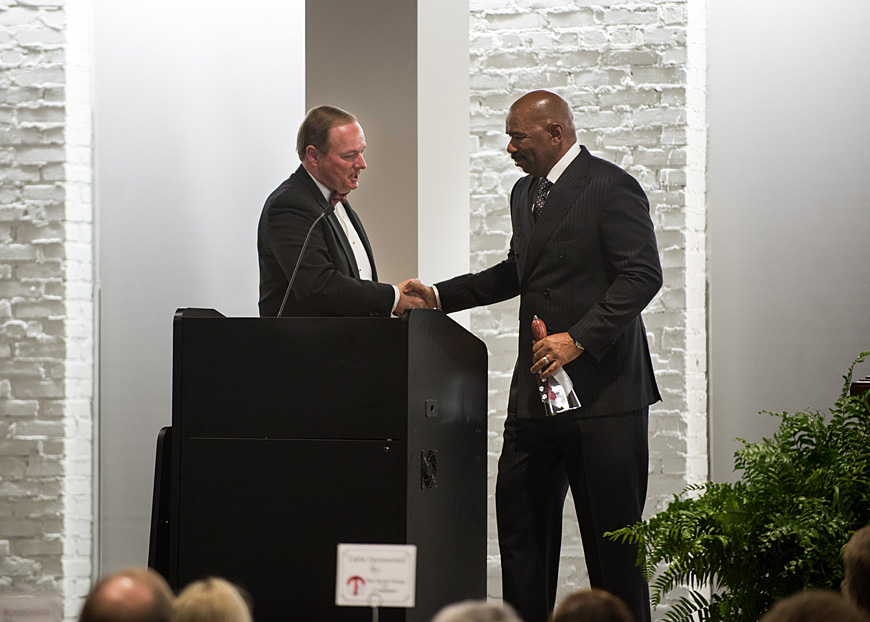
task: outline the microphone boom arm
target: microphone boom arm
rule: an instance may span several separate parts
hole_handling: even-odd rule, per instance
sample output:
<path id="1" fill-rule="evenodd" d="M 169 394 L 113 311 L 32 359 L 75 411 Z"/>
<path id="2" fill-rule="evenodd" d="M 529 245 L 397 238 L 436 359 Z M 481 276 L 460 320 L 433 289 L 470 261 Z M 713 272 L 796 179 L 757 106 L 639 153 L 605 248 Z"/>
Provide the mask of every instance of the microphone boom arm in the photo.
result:
<path id="1" fill-rule="evenodd" d="M 335 205 L 330 205 L 316 218 L 310 227 L 305 238 L 298 258 L 288 284 L 283 300 L 276 317 L 281 317 L 290 293 L 303 256 L 314 228 L 321 219 L 335 211 Z"/>

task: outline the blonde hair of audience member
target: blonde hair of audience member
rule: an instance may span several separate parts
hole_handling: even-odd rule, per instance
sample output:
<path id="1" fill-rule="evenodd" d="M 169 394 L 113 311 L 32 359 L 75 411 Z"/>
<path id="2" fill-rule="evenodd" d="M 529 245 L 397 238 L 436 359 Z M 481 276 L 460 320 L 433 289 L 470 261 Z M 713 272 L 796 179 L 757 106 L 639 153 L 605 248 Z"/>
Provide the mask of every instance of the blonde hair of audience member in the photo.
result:
<path id="1" fill-rule="evenodd" d="M 842 584 L 843 595 L 865 612 L 870 613 L 870 526 L 866 526 L 854 533 L 843 549 L 842 555 L 844 570 L 844 578 Z"/>
<path id="2" fill-rule="evenodd" d="M 95 584 L 86 598 L 79 616 L 79 622 L 170 622 L 172 616 L 174 595 L 164 578 L 153 569 L 132 567 L 126 568 L 102 578 Z"/>
<path id="3" fill-rule="evenodd" d="M 556 608 L 552 618 L 552 622 L 634 622 L 634 617 L 622 600 L 606 591 L 598 588 L 592 588 L 575 591 L 565 598 Z"/>
<path id="4" fill-rule="evenodd" d="M 236 587 L 224 579 L 212 577 L 191 583 L 181 592 L 176 600 L 173 622 L 253 622 L 250 609 L 244 598 Z"/>
<path id="5" fill-rule="evenodd" d="M 761 617 L 761 622 L 868 622 L 870 618 L 850 602 L 842 598 L 837 592 L 829 590 L 809 590 L 804 592 L 800 592 L 782 600 L 776 602 L 765 615 Z"/>
<path id="6" fill-rule="evenodd" d="M 508 603 L 501 604 L 489 603 L 485 601 L 469 600 L 446 606 L 438 612 L 431 622 L 523 622 Z"/>

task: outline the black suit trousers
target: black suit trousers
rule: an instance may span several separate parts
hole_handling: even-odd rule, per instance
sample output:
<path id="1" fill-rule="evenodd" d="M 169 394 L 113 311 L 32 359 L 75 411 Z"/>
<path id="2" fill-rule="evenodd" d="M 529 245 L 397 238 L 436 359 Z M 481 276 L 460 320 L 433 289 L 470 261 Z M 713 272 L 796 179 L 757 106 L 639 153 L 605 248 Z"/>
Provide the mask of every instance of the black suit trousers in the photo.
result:
<path id="1" fill-rule="evenodd" d="M 626 603 L 638 622 L 651 620 L 648 586 L 636 564 L 637 547 L 604 539 L 603 533 L 635 523 L 641 519 L 647 488 L 648 464 L 648 407 L 622 414 L 592 417 L 569 413 L 546 418 L 525 419 L 509 416 L 505 424 L 504 443 L 498 466 L 496 504 L 504 599 L 516 608 L 525 622 L 546 622 L 555 604 L 561 543 L 563 505 L 569 485 L 574 501 L 591 585 L 615 594 Z"/>

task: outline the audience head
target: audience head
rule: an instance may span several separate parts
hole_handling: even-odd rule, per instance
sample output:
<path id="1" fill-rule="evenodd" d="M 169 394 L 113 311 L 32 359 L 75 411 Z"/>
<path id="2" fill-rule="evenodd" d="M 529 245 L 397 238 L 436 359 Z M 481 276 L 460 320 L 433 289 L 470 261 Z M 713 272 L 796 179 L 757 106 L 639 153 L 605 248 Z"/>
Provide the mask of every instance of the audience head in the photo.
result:
<path id="1" fill-rule="evenodd" d="M 250 609 L 245 599 L 237 588 L 224 579 L 210 577 L 190 584 L 180 593 L 175 603 L 175 611 L 173 622 L 253 622 Z"/>
<path id="2" fill-rule="evenodd" d="M 485 601 L 476 601 L 470 600 L 446 606 L 433 618 L 431 622 L 523 622 L 509 604 L 503 604 L 489 603 Z"/>
<path id="3" fill-rule="evenodd" d="M 127 568 L 99 580 L 88 595 L 79 616 L 79 622 L 170 622 L 173 611 L 173 594 L 163 577 L 153 570 L 146 568 Z"/>
<path id="4" fill-rule="evenodd" d="M 842 585 L 843 592 L 846 597 L 865 612 L 870 613 L 870 525 L 856 531 L 845 546 L 842 554 L 844 570 L 844 579 Z"/>
<path id="5" fill-rule="evenodd" d="M 766 614 L 761 618 L 761 622 L 829 622 L 835 620 L 839 622 L 868 622 L 869 618 L 857 608 L 834 591 L 824 590 L 807 590 L 776 602 Z"/>
<path id="6" fill-rule="evenodd" d="M 552 622 L 634 622 L 634 617 L 622 600 L 606 591 L 595 588 L 575 591 L 563 600 L 556 609 L 552 618 Z"/>

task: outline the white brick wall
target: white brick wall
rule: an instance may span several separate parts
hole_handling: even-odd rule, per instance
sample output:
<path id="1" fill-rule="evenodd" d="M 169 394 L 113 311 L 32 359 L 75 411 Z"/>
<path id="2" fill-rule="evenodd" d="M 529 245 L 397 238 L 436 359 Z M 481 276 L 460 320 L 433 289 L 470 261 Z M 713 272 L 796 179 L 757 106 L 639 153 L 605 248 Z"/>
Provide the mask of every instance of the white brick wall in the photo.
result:
<path id="1" fill-rule="evenodd" d="M 66 617 L 74 617 L 90 580 L 93 514 L 92 461 L 93 335 L 93 224 L 91 199 L 90 64 L 90 18 L 87 0 L 0 0 L 0 159 L 0 403 L 0 591 L 8 593 L 59 591 L 66 596 Z"/>
<path id="2" fill-rule="evenodd" d="M 674 492 L 707 477 L 706 400 L 705 259 L 705 44 L 706 0 L 664 0 L 640 2 L 627 0 L 471 0 L 471 125 L 472 269 L 486 268 L 504 258 L 510 235 L 507 201 L 511 186 L 520 174 L 505 152 L 504 120 L 510 103 L 526 91 L 541 88 L 556 91 L 573 106 L 580 141 L 594 153 L 624 167 L 640 181 L 649 196 L 665 273 L 665 286 L 644 314 L 663 401 L 653 407 L 650 425 L 650 489 L 646 509 L 648 515 L 664 507 Z M 489 596 L 500 597 L 500 575 L 492 495 L 510 378 L 517 348 L 516 301 L 472 311 L 472 328 L 487 344 L 490 351 L 490 465 Z M 559 596 L 588 583 L 576 521 L 570 499 L 566 506 Z"/>

